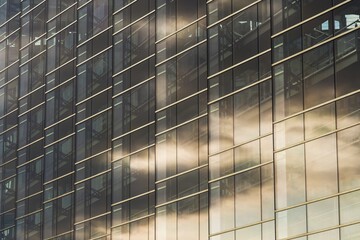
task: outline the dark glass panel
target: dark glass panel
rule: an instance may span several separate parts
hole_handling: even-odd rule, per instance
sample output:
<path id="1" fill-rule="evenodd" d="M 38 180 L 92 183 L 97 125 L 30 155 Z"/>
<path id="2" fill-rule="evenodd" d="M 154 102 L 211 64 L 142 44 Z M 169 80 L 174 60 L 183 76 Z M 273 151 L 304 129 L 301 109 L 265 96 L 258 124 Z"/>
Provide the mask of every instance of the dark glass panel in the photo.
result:
<path id="1" fill-rule="evenodd" d="M 274 69 L 274 95 L 274 106 L 275 120 L 280 120 L 283 118 L 303 110 L 303 91 L 302 68 L 302 57 L 296 57 L 286 62 L 276 66 Z"/>
<path id="2" fill-rule="evenodd" d="M 303 48 L 305 49 L 323 41 L 333 36 L 333 26 L 332 15 L 331 13 L 327 13 L 310 21 L 305 23 L 302 25 L 303 35 Z M 313 4 L 310 6 L 322 6 L 322 4 Z"/>
<path id="3" fill-rule="evenodd" d="M 301 1 L 299 0 L 274 0 L 272 3 L 272 7 L 273 29 L 273 34 L 274 34 L 294 25 L 299 22 L 300 22 L 301 18 Z"/>
<path id="4" fill-rule="evenodd" d="M 334 98 L 334 74 L 333 53 L 333 44 L 326 44 L 311 51 L 304 54 L 303 57 L 304 98 L 305 109 L 327 101 Z"/>
<path id="5" fill-rule="evenodd" d="M 211 75 L 215 73 L 225 69 L 231 66 L 232 62 L 233 48 L 232 23 L 231 19 L 226 19 L 228 20 L 223 21 L 219 24 L 209 29 L 208 36 L 209 41 L 208 44 L 209 57 L 208 61 L 209 75 Z"/>
<path id="6" fill-rule="evenodd" d="M 331 7 L 332 5 L 332 0 L 327 0 L 321 1 L 321 4 L 319 4 L 319 2 L 315 0 L 302 0 L 302 15 L 303 19 L 306 19 L 315 15 Z"/>
<path id="7" fill-rule="evenodd" d="M 293 55 L 294 54 L 302 50 L 302 45 L 301 28 L 297 27 L 286 32 L 281 35 L 274 38 L 273 43 L 273 47 L 274 51 L 273 58 L 274 62 L 276 62 Z"/>
<path id="8" fill-rule="evenodd" d="M 336 91 L 336 96 L 340 96 L 359 89 L 360 87 L 360 81 L 354 76 L 360 76 L 360 70 L 359 66 L 360 58 L 360 53 L 359 49 L 360 43 L 360 39 L 359 37 L 360 31 L 355 31 L 340 38 L 335 41 L 335 69 Z"/>
<path id="9" fill-rule="evenodd" d="M 227 16 L 231 13 L 232 7 L 232 1 L 230 0 L 219 0 L 215 1 L 212 1 L 208 3 L 208 17 L 209 25 L 214 23 L 219 20 Z"/>
<path id="10" fill-rule="evenodd" d="M 233 27 L 232 31 L 233 41 L 233 62 L 234 64 L 242 61 L 258 53 L 258 32 L 257 5 L 255 5 L 233 17 L 232 21 Z M 236 1 L 239 2 L 245 2 L 243 1 Z"/>

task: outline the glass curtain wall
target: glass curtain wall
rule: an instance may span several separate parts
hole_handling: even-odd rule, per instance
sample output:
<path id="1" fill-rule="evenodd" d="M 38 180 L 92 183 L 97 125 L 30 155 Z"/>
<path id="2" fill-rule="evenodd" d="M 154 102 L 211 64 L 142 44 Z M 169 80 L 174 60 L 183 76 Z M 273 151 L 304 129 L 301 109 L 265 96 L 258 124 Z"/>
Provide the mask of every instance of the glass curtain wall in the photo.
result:
<path id="1" fill-rule="evenodd" d="M 360 240 L 360 147 L 359 143 L 360 123 L 360 0 L 239 0 L 0 0 L 0 239 L 9 240 L 103 240 Z"/>

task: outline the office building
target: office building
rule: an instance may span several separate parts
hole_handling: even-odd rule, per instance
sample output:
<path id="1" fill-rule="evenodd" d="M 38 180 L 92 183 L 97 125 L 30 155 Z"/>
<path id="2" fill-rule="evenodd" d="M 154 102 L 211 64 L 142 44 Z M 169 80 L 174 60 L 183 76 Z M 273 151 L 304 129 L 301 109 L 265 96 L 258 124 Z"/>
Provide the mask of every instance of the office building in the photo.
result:
<path id="1" fill-rule="evenodd" d="M 77 0 L 0 0 L 0 239 L 35 240 L 41 239 L 64 240 L 293 240 L 360 240 L 360 0 Z"/>

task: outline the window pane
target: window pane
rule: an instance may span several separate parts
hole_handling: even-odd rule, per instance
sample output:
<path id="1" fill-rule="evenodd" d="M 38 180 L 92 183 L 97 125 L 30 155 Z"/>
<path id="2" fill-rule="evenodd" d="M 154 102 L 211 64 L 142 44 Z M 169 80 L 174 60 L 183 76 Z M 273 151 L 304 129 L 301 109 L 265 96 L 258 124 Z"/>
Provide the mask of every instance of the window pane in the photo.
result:
<path id="1" fill-rule="evenodd" d="M 339 179 L 340 191 L 344 191 L 349 190 L 360 187 L 360 167 L 359 163 L 360 149 L 359 135 L 360 129 L 360 125 L 353 127 L 346 130 L 340 131 L 338 134 L 338 150 L 339 172 Z"/>
<path id="2" fill-rule="evenodd" d="M 337 172 L 336 145 L 336 135 L 332 135 L 328 136 L 309 142 L 305 144 L 306 154 L 306 162 L 307 170 L 306 168 L 307 186 L 307 199 L 311 200 L 333 194 L 338 193 Z"/>
<path id="3" fill-rule="evenodd" d="M 308 205 L 308 231 L 310 232 L 328 228 L 338 225 L 339 220 L 338 213 L 338 198 L 336 197 L 334 198 L 329 199 L 322 201 L 316 202 Z"/>
<path id="4" fill-rule="evenodd" d="M 276 198 L 277 208 L 282 208 L 298 204 L 305 201 L 305 168 L 304 153 L 304 149 L 303 145 L 301 145 L 282 152 L 276 153 L 275 157 L 276 185 Z"/>

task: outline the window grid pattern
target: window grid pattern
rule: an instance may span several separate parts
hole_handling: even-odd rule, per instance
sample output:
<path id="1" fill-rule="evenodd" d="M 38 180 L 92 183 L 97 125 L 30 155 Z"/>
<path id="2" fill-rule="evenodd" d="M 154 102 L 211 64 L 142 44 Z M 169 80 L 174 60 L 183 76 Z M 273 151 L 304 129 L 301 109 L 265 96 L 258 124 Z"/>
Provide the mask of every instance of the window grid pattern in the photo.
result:
<path id="1" fill-rule="evenodd" d="M 359 162 L 360 102 L 360 0 L 303 0 L 89 0 L 0 0 L 0 239 L 33 240 L 37 239 L 176 240 L 190 239 L 199 240 L 356 240 L 360 238 L 360 166 Z"/>

